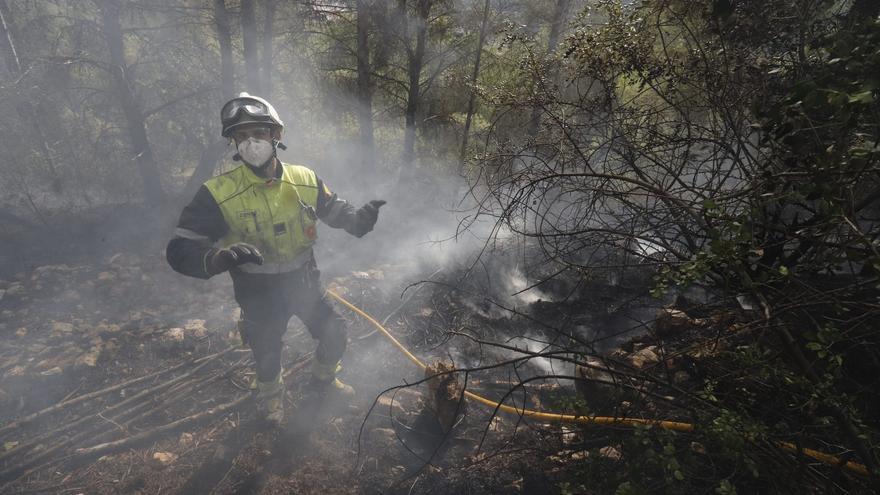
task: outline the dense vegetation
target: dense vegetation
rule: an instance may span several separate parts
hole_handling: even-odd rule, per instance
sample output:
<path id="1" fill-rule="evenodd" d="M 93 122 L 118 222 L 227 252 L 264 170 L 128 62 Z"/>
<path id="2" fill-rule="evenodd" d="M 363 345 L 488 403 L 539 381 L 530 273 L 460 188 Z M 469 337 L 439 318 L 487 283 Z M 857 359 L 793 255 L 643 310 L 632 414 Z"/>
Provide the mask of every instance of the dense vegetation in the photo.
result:
<path id="1" fill-rule="evenodd" d="M 532 260 L 548 276 L 593 279 L 606 271 L 651 271 L 656 296 L 693 286 L 705 287 L 712 296 L 685 309 L 696 316 L 715 315 L 717 326 L 668 352 L 681 356 L 710 342 L 720 343 L 700 364 L 696 389 L 662 388 L 698 427 L 692 436 L 650 429 L 624 435 L 625 469 L 596 462 L 571 466 L 572 481 L 563 491 L 583 486 L 619 493 L 716 493 L 859 491 L 878 484 L 880 341 L 877 324 L 880 283 L 880 106 L 880 5 L 873 1 L 793 0 L 498 1 L 430 0 L 311 2 L 258 1 L 0 0 L 2 56 L 7 67 L 0 80 L 0 131 L 5 159 L 0 162 L 0 220 L 6 229 L 47 223 L 63 213 L 126 203 L 142 204 L 163 222 L 192 194 L 195 186 L 223 166 L 227 144 L 220 140 L 216 119 L 221 102 L 242 89 L 268 97 L 281 109 L 292 160 L 331 167 L 342 162 L 350 174 L 370 183 L 437 184 L 460 175 L 470 181 L 468 221 L 491 218 L 498 227 L 492 234 L 528 238 L 541 253 Z M 782 441 L 831 453 L 866 466 L 874 477 L 856 477 L 774 447 Z M 588 344 L 573 338 L 555 343 L 581 361 L 594 353 Z"/>

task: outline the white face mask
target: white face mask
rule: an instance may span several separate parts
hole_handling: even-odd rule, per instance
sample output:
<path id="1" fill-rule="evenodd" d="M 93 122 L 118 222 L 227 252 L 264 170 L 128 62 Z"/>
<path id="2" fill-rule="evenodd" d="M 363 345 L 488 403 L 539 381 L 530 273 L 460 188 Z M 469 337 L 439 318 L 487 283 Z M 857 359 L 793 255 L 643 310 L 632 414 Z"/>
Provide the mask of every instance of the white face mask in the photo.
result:
<path id="1" fill-rule="evenodd" d="M 264 165 L 273 157 L 274 151 L 273 145 L 268 141 L 251 137 L 246 140 L 239 143 L 237 147 L 238 152 L 244 162 L 254 167 L 260 168 Z"/>

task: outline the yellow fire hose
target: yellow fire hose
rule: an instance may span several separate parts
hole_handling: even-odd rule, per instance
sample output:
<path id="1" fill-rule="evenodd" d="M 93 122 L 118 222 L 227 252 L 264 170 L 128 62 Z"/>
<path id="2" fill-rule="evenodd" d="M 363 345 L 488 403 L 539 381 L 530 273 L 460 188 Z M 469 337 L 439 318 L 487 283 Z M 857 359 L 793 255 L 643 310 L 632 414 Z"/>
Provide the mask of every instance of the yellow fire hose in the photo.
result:
<path id="1" fill-rule="evenodd" d="M 464 391 L 465 396 L 487 406 L 518 415 L 550 422 L 557 422 L 615 426 L 624 426 L 649 425 L 671 430 L 686 432 L 693 431 L 695 426 L 691 423 L 647 419 L 573 415 L 567 414 L 550 413 L 509 406 L 483 397 L 468 391 Z M 792 443 L 777 441 L 775 445 L 786 451 L 805 455 L 828 465 L 843 468 L 853 473 L 863 476 L 870 476 L 866 466 L 850 461 L 846 461 L 836 456 L 808 448 L 801 448 Z M 327 290 L 327 294 L 369 322 L 380 332 L 412 362 L 424 370 L 428 367 L 403 345 L 381 324 L 368 314 L 332 290 Z"/>

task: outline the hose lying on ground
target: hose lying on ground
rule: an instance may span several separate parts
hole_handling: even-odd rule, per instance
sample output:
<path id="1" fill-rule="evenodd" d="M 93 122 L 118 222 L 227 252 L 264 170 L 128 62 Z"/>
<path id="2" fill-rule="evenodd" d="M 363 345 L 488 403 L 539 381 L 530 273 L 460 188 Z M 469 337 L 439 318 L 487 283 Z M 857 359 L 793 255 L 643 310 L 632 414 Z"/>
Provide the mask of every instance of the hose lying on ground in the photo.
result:
<path id="1" fill-rule="evenodd" d="M 625 426 L 648 425 L 676 431 L 689 432 L 695 429 L 693 423 L 648 419 L 595 416 L 584 416 L 543 412 L 510 406 L 486 398 L 465 390 L 465 396 L 490 407 L 510 413 L 550 422 L 558 422 L 613 426 Z M 802 454 L 829 465 L 843 468 L 855 474 L 866 476 L 870 475 L 865 466 L 851 461 L 846 461 L 836 456 L 811 449 L 799 447 L 789 442 L 776 441 L 775 445 L 785 451 Z M 424 370 L 427 366 L 413 354 L 402 344 L 381 324 L 368 314 L 335 292 L 328 289 L 326 293 L 369 322 L 379 331 L 412 362 Z"/>

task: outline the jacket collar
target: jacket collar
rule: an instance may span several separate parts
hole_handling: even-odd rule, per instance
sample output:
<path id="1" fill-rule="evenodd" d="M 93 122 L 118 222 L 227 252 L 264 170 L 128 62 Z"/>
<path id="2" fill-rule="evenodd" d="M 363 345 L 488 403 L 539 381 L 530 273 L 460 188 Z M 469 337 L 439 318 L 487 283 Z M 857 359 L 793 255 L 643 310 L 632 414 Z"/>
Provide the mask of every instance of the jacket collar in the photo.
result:
<path id="1" fill-rule="evenodd" d="M 284 172 L 283 167 L 284 163 L 279 160 L 278 161 L 275 172 L 275 177 L 272 179 L 266 179 L 257 175 L 248 165 L 244 164 L 240 165 L 243 180 L 249 184 L 259 184 L 270 185 L 279 181 L 282 177 Z"/>

